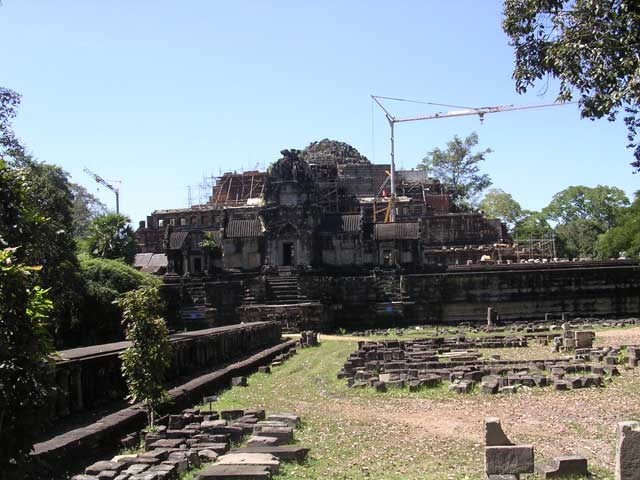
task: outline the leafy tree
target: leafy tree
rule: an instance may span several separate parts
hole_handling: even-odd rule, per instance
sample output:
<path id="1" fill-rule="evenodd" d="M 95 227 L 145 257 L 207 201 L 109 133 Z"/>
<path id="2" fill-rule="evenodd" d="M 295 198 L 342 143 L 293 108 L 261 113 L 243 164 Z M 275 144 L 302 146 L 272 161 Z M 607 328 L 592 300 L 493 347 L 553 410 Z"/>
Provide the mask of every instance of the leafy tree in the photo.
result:
<path id="1" fill-rule="evenodd" d="M 448 142 L 445 150 L 436 148 L 429 152 L 417 168 L 427 170 L 431 176 L 435 177 L 452 190 L 452 199 L 455 205 L 461 208 L 468 208 L 474 205 L 477 196 L 484 190 L 490 186 L 492 182 L 489 175 L 480 173 L 479 163 L 485 160 L 486 155 L 493 150 L 487 149 L 473 154 L 472 149 L 478 145 L 478 134 L 474 132 L 463 140 L 456 135 L 452 140 Z"/>
<path id="2" fill-rule="evenodd" d="M 78 264 L 75 254 L 71 209 L 71 196 L 67 174 L 61 168 L 36 161 L 24 151 L 12 131 L 10 122 L 21 97 L 14 93 L 0 88 L 0 193 L 3 202 L 0 206 L 0 235 L 8 245 L 21 247 L 15 253 L 17 262 L 42 265 L 43 269 L 40 275 L 40 281 L 43 288 L 49 288 L 54 307 L 51 324 L 58 346 L 63 346 L 65 334 L 78 319 L 78 307 L 81 301 L 82 286 L 78 274 Z M 13 198 L 5 197 L 5 193 Z M 13 195 L 19 190 L 18 196 Z"/>
<path id="3" fill-rule="evenodd" d="M 596 243 L 599 237 L 604 231 L 601 224 L 592 220 L 586 219 L 577 219 L 566 223 L 557 225 L 555 230 L 558 240 L 558 250 L 561 256 L 572 258 L 594 258 L 596 255 Z"/>
<path id="4" fill-rule="evenodd" d="M 124 259 L 128 264 L 132 264 L 135 256 L 136 247 L 134 234 L 133 230 L 129 224 L 130 219 L 120 214 L 113 213 L 109 213 L 95 218 L 91 223 L 88 230 L 88 234 L 85 240 L 85 247 L 89 254 L 95 257 L 111 259 Z"/>
<path id="5" fill-rule="evenodd" d="M 621 214 L 618 226 L 612 228 L 599 237 L 596 246 L 597 255 L 602 258 L 617 258 L 622 251 L 629 257 L 637 260 L 640 259 L 640 191 L 635 193 L 634 203 Z"/>
<path id="6" fill-rule="evenodd" d="M 0 87 L 0 158 L 7 156 L 21 155 L 24 154 L 24 149 L 20 144 L 13 131 L 11 124 L 12 119 L 15 117 L 21 98 L 19 94 L 9 89 Z"/>
<path id="7" fill-rule="evenodd" d="M 624 192 L 620 188 L 599 185 L 593 188 L 579 185 L 580 186 L 571 186 L 555 194 L 550 203 L 542 212 L 549 218 L 562 224 L 566 224 L 576 220 L 589 220 L 601 225 L 602 230 L 610 228 L 616 224 L 618 217 L 625 207 L 629 205 L 629 201 Z"/>
<path id="8" fill-rule="evenodd" d="M 115 302 L 123 310 L 123 323 L 126 329 L 126 339 L 132 342 L 131 346 L 121 354 L 122 362 L 122 369 L 129 391 L 129 399 L 134 402 L 142 401 L 147 409 L 149 426 L 153 429 L 155 412 L 166 396 L 164 385 L 165 374 L 170 365 L 171 346 L 169 342 L 168 333 L 165 321 L 161 316 L 161 303 L 158 289 L 154 287 L 144 287 L 124 294 Z"/>
<path id="9" fill-rule="evenodd" d="M 88 232 L 89 226 L 94 219 L 106 213 L 106 206 L 96 197 L 92 194 L 88 192 L 86 188 L 79 184 L 71 183 L 70 189 L 73 200 L 72 207 L 72 215 L 74 234 L 76 238 L 84 237 Z"/>
<path id="10" fill-rule="evenodd" d="M 0 251 L 0 446 L 0 478 L 15 479 L 26 478 L 23 468 L 33 444 L 46 419 L 47 399 L 51 392 L 51 369 L 48 358 L 52 348 L 47 329 L 47 320 L 53 304 L 47 297 L 47 291 L 34 284 L 33 275 L 41 268 L 27 266 L 18 262 L 15 255 L 17 248 L 5 248 Z"/>
<path id="11" fill-rule="evenodd" d="M 548 224 L 547 218 L 543 213 L 535 211 L 524 210 L 521 217 L 514 226 L 514 236 L 519 239 L 535 238 L 538 239 L 550 236 L 555 232 L 549 223 Z"/>
<path id="12" fill-rule="evenodd" d="M 124 331 L 121 324 L 122 313 L 119 307 L 113 302 L 123 293 L 143 287 L 160 287 L 161 280 L 151 275 L 141 272 L 121 261 L 90 257 L 83 253 L 80 257 L 80 272 L 85 286 L 82 310 L 82 321 L 74 332 L 72 338 L 75 344 L 91 344 L 104 343 L 121 340 L 124 336 Z"/>
<path id="13" fill-rule="evenodd" d="M 497 218 L 507 225 L 511 230 L 521 218 L 524 213 L 519 203 L 509 194 L 500 189 L 495 188 L 489 190 L 485 195 L 479 206 L 481 210 L 485 212 L 489 218 Z"/>
<path id="14" fill-rule="evenodd" d="M 504 0 L 503 28 L 515 50 L 515 67 L 513 75 L 518 93 L 524 93 L 537 82 L 550 76 L 560 80 L 558 99 L 564 101 L 572 100 L 574 95 L 579 95 L 582 117 L 591 119 L 606 118 L 613 122 L 621 109 L 626 113 L 624 120 L 628 129 L 629 147 L 635 147 L 635 159 L 631 164 L 636 171 L 640 171 L 640 146 L 636 139 L 640 121 L 638 106 L 640 102 L 640 83 L 637 78 L 640 67 L 640 16 L 637 0 Z"/>

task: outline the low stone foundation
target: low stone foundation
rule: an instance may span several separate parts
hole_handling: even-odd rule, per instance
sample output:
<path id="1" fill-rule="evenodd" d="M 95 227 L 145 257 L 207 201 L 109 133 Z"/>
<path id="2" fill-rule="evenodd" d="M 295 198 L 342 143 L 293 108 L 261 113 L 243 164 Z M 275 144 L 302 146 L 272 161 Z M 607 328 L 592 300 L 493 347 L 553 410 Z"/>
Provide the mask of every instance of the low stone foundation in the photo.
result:
<path id="1" fill-rule="evenodd" d="M 55 373 L 57 392 L 50 405 L 52 420 L 61 419 L 73 414 L 96 408 L 125 398 L 127 390 L 121 371 L 120 353 L 129 346 L 129 342 L 119 342 L 56 352 Z M 176 334 L 171 336 L 173 355 L 170 369 L 167 378 L 168 382 L 187 375 L 222 364 L 276 344 L 281 340 L 281 328 L 279 322 L 256 322 L 249 324 L 243 324 Z"/>
<path id="2" fill-rule="evenodd" d="M 276 321 L 280 324 L 283 331 L 288 332 L 299 332 L 307 330 L 326 331 L 332 327 L 332 322 L 328 307 L 318 302 L 312 302 L 308 303 L 304 303 L 281 305 L 260 304 L 256 305 L 246 305 L 238 308 L 239 317 L 242 322 L 255 322 L 263 320 Z"/>

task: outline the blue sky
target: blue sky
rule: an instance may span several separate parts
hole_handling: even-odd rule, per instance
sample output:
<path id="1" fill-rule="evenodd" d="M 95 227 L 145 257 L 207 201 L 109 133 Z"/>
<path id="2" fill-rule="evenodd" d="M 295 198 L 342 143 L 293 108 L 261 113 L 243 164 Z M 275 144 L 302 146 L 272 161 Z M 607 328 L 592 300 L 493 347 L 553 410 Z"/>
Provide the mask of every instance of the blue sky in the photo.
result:
<path id="1" fill-rule="evenodd" d="M 82 172 L 84 165 L 108 179 L 122 180 L 121 208 L 135 223 L 155 209 L 184 207 L 187 202 L 187 186 L 199 183 L 204 175 L 269 165 L 283 148 L 303 148 L 312 141 L 327 138 L 348 142 L 376 163 L 389 162 L 389 129 L 380 110 L 372 107 L 370 93 L 468 106 L 544 103 L 553 102 L 556 91 L 540 87 L 523 96 L 516 95 L 512 79 L 513 53 L 501 28 L 501 2 L 496 0 L 420 1 L 272 1 L 81 1 L 3 0 L 0 10 L 0 84 L 23 94 L 23 103 L 15 123 L 16 132 L 38 159 L 63 166 L 76 180 L 113 207 L 113 196 Z M 556 108 L 491 115 L 481 125 L 477 118 L 447 119 L 398 125 L 396 134 L 398 167 L 413 168 L 432 147 L 443 146 L 453 136 L 478 131 L 481 147 L 494 150 L 482 167 L 498 187 L 510 192 L 526 209 L 544 208 L 554 193 L 570 185 L 616 185 L 631 195 L 638 187 L 638 177 L 632 174 L 624 124 L 580 119 L 576 105 Z M 427 106 L 387 103 L 395 115 L 417 115 L 437 111 Z"/>

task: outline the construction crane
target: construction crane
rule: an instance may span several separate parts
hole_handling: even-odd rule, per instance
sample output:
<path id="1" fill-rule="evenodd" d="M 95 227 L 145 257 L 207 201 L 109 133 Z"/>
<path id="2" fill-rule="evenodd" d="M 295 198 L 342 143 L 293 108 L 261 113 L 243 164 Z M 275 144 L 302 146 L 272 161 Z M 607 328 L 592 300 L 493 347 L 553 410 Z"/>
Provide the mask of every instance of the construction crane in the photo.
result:
<path id="1" fill-rule="evenodd" d="M 116 201 L 116 213 L 119 214 L 119 188 L 114 187 L 108 182 L 104 179 L 87 168 L 86 167 L 82 170 L 93 178 L 96 182 L 104 186 L 114 192 Z"/>
<path id="2" fill-rule="evenodd" d="M 390 213 L 388 217 L 391 222 L 395 222 L 395 210 L 394 206 L 396 198 L 395 143 L 394 132 L 396 123 L 403 123 L 446 118 L 469 116 L 477 115 L 482 123 L 484 116 L 488 114 L 553 107 L 576 103 L 570 102 L 520 106 L 514 105 L 509 105 L 473 108 L 468 108 L 429 102 L 415 102 L 429 105 L 462 108 L 462 110 L 457 110 L 445 112 L 440 112 L 430 115 L 411 117 L 394 117 L 383 105 L 381 100 L 410 101 L 398 98 L 370 95 L 373 100 L 384 112 L 390 127 L 390 178 L 391 190 L 388 202 L 388 209 Z"/>

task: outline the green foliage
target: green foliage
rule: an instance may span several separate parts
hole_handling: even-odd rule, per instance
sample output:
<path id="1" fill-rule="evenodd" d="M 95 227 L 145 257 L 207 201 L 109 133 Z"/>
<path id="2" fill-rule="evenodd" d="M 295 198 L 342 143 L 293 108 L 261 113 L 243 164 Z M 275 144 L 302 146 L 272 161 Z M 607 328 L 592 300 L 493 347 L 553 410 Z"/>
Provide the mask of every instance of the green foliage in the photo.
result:
<path id="1" fill-rule="evenodd" d="M 70 190 L 73 198 L 72 209 L 72 214 L 74 234 L 75 238 L 82 238 L 87 234 L 91 223 L 97 217 L 106 213 L 106 206 L 97 198 L 86 190 L 81 184 L 70 183 Z"/>
<path id="2" fill-rule="evenodd" d="M 46 417 L 47 399 L 51 392 L 51 369 L 48 363 L 48 355 L 51 351 L 51 344 L 47 329 L 47 321 L 53 305 L 47 292 L 35 284 L 33 276 L 41 267 L 30 267 L 16 261 L 16 248 L 6 248 L 0 251 L 0 446 L 0 478 L 24 478 L 21 469 Z"/>
<path id="3" fill-rule="evenodd" d="M 569 187 L 555 194 L 550 203 L 542 212 L 549 218 L 564 225 L 576 220 L 589 220 L 601 225 L 602 229 L 610 228 L 615 225 L 620 214 L 629 203 L 625 193 L 620 188 L 600 185 L 593 188 L 579 185 Z"/>
<path id="4" fill-rule="evenodd" d="M 341 142 L 335 140 L 323 139 L 324 140 L 310 143 L 300 154 L 300 158 L 311 164 L 329 165 L 338 163 L 343 164 L 364 164 L 369 163 L 368 159 L 364 156 L 355 148 L 347 143 Z"/>
<path id="5" fill-rule="evenodd" d="M 199 247 L 213 256 L 216 257 L 222 254 L 222 248 L 218 241 L 215 238 L 213 232 L 206 232 L 202 240 L 198 244 Z"/>
<path id="6" fill-rule="evenodd" d="M 139 271 L 121 261 L 98 258 L 92 258 L 87 255 L 80 255 L 80 269 L 83 282 L 85 286 L 82 314 L 83 322 L 78 327 L 79 331 L 75 333 L 79 343 L 102 343 L 120 340 L 123 335 L 121 323 L 121 311 L 113 302 L 123 293 L 143 287 L 159 287 L 162 281 L 153 276 Z"/>
<path id="7" fill-rule="evenodd" d="M 150 428 L 154 428 L 154 413 L 159 405 L 164 401 L 166 394 L 164 387 L 165 374 L 170 365 L 171 350 L 166 323 L 161 316 L 162 306 L 158 290 L 154 287 L 145 287 L 122 294 L 115 303 L 123 310 L 123 324 L 126 329 L 126 339 L 132 342 L 131 346 L 121 354 L 122 362 L 122 371 L 128 387 L 130 400 L 134 402 L 142 401 L 147 408 L 149 423 Z"/>
<path id="8" fill-rule="evenodd" d="M 596 248 L 599 257 L 604 258 L 617 258 L 622 251 L 629 257 L 638 260 L 640 259 L 640 192 L 636 192 L 634 201 L 632 205 L 621 213 L 618 226 L 612 228 L 599 237 Z"/>
<path id="9" fill-rule="evenodd" d="M 519 239 L 538 238 L 543 238 L 551 235 L 555 232 L 549 223 L 548 224 L 547 218 L 543 213 L 535 211 L 523 210 L 521 218 L 519 219 L 514 227 L 514 237 Z"/>
<path id="10" fill-rule="evenodd" d="M 573 258 L 594 258 L 596 255 L 596 243 L 599 237 L 604 231 L 601 224 L 589 219 L 577 219 L 564 224 L 557 225 L 555 230 L 557 235 L 559 250 L 560 254 L 564 257 Z"/>
<path id="11" fill-rule="evenodd" d="M 626 113 L 624 120 L 628 129 L 629 147 L 635 147 L 635 160 L 631 165 L 640 172 L 640 147 L 636 140 L 640 120 L 637 107 L 640 102 L 640 84 L 637 79 L 640 68 L 640 43 L 637 38 L 640 27 L 640 19 L 636 0 L 505 0 L 503 28 L 515 50 L 515 67 L 513 75 L 518 93 L 524 93 L 539 80 L 548 81 L 549 75 L 560 81 L 558 100 L 572 100 L 575 94 L 579 95 L 582 117 L 593 119 L 607 117 L 611 122 L 622 108 Z"/>
<path id="12" fill-rule="evenodd" d="M 624 192 L 618 188 L 599 185 L 593 188 L 584 186 L 571 186 L 555 194 L 549 205 L 542 210 L 544 215 L 557 223 L 555 230 L 559 241 L 559 251 L 561 255 L 566 257 L 591 258 L 597 256 L 596 244 L 600 235 L 616 225 L 622 213 L 629 202 Z"/>
<path id="13" fill-rule="evenodd" d="M 479 162 L 484 161 L 487 154 L 492 152 L 490 148 L 483 151 L 474 153 L 472 151 L 478 144 L 478 134 L 474 132 L 463 140 L 456 135 L 452 140 L 448 142 L 445 150 L 436 148 L 429 152 L 417 168 L 427 170 L 430 176 L 435 177 L 452 190 L 452 199 L 454 204 L 460 208 L 469 208 L 475 205 L 478 195 L 484 190 L 490 186 L 492 182 L 489 175 L 480 173 Z"/>
<path id="14" fill-rule="evenodd" d="M 500 189 L 495 188 L 489 190 L 485 195 L 479 206 L 486 214 L 490 218 L 497 218 L 507 225 L 511 230 L 521 218 L 524 213 L 519 203 L 509 194 Z"/>
<path id="15" fill-rule="evenodd" d="M 122 259 L 132 265 L 135 255 L 135 239 L 133 230 L 129 224 L 130 219 L 120 214 L 111 213 L 100 216 L 94 219 L 89 226 L 87 236 L 84 241 L 85 249 L 91 256 L 112 259 Z"/>

